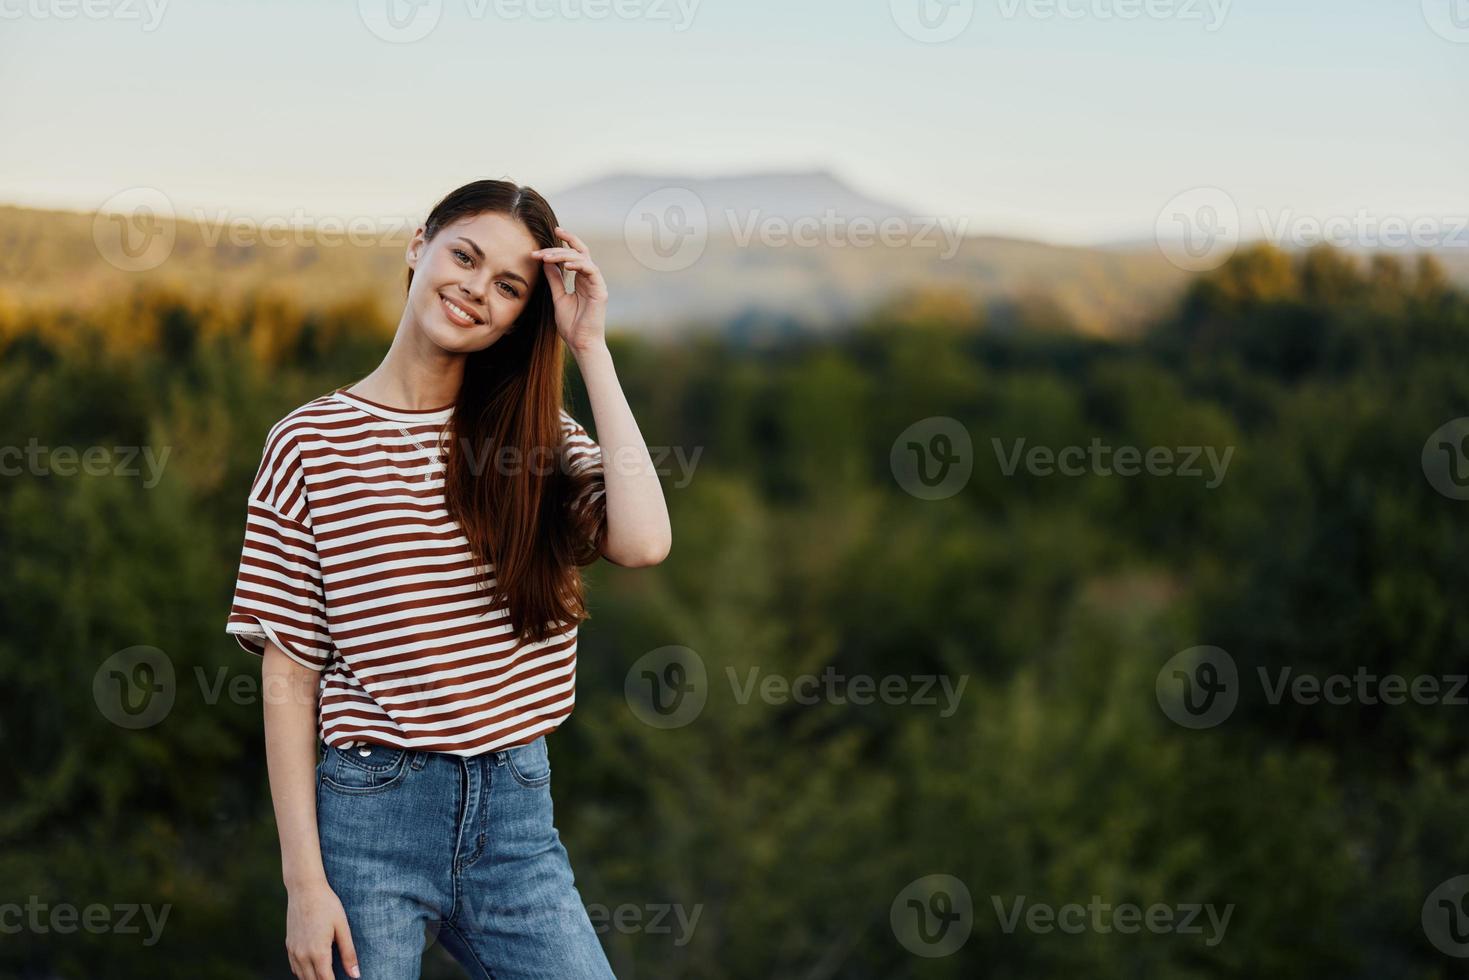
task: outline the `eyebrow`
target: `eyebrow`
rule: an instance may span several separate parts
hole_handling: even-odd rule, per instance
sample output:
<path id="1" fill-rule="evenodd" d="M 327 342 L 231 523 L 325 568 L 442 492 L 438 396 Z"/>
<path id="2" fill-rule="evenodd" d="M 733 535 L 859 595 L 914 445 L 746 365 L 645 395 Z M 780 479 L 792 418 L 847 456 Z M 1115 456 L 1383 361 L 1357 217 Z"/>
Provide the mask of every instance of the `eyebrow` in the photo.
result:
<path id="1" fill-rule="evenodd" d="M 460 236 L 455 240 L 467 243 L 481 261 L 485 260 L 485 255 L 482 249 L 472 240 L 464 236 Z M 516 280 L 529 289 L 529 284 L 521 275 L 509 269 L 500 271 L 499 275 Z"/>

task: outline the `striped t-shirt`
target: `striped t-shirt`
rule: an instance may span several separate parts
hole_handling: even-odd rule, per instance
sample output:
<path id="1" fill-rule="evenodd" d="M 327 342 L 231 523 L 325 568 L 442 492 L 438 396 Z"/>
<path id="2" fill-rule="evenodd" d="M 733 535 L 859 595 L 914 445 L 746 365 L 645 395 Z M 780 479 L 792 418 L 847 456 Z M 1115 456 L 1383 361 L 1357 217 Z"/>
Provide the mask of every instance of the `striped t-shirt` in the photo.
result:
<path id="1" fill-rule="evenodd" d="M 454 409 L 406 410 L 384 406 L 338 388 L 290 412 L 271 429 L 249 496 L 242 558 L 226 629 L 247 652 L 263 656 L 267 636 L 295 661 L 320 673 L 318 735 L 325 744 L 345 748 L 362 742 L 470 756 L 527 743 L 559 727 L 575 704 L 576 626 L 538 643 L 519 642 L 494 584 L 492 566 L 476 564 L 461 526 L 447 513 L 443 469 L 433 456 L 441 429 L 447 429 Z M 602 467 L 601 450 L 571 415 L 561 412 L 567 462 L 573 470 Z M 600 482 L 579 507 L 605 493 Z M 490 594 L 475 587 L 488 578 Z"/>

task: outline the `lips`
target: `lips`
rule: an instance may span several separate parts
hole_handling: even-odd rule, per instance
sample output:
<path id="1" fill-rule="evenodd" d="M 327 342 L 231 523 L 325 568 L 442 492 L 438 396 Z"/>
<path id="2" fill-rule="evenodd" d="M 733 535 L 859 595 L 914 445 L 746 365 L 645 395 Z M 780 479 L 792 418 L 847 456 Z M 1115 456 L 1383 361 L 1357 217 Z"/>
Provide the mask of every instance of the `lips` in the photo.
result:
<path id="1" fill-rule="evenodd" d="M 441 294 L 439 294 L 441 306 L 449 320 L 457 326 L 468 327 L 483 325 L 484 321 L 473 311 L 462 305 L 454 303 Z"/>

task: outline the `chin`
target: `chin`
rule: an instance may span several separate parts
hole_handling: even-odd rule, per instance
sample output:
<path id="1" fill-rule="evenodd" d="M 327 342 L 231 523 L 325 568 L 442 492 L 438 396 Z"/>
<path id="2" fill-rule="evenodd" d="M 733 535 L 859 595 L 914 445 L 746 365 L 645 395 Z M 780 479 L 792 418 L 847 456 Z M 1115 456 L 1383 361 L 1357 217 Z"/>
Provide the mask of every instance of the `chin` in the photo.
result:
<path id="1" fill-rule="evenodd" d="M 436 325 L 423 331 L 430 341 L 447 352 L 465 354 L 481 350 L 492 345 L 498 338 L 491 333 L 491 327 L 482 327 L 474 330 L 454 329 L 447 329 L 440 325 Z"/>
<path id="2" fill-rule="evenodd" d="M 420 326 L 425 336 L 434 344 L 447 352 L 465 354 L 484 349 L 492 345 L 502 334 L 492 325 L 482 325 L 470 328 L 459 326 L 444 320 L 435 300 L 435 306 L 425 319 L 420 319 Z"/>

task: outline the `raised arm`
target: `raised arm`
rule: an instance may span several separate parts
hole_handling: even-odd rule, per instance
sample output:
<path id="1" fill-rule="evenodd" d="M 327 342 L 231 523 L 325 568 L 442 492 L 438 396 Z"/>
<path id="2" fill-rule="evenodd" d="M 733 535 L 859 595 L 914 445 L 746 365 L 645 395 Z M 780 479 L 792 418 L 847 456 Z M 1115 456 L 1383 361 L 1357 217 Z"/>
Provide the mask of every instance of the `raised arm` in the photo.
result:
<path id="1" fill-rule="evenodd" d="M 557 331 L 577 361 L 590 400 L 604 469 L 607 531 L 602 555 L 615 564 L 637 568 L 661 563 L 671 549 L 671 527 L 658 476 L 618 380 L 605 338 L 608 286 L 585 241 L 561 225 L 556 227 L 553 234 L 567 245 L 534 249 L 531 255 L 542 260 L 553 301 Z M 574 289 L 567 290 L 564 275 L 567 271 L 575 274 Z"/>
<path id="2" fill-rule="evenodd" d="M 572 350 L 585 385 L 595 422 L 596 438 L 601 450 L 605 487 L 607 534 L 602 555 L 617 565 L 640 568 L 660 563 L 671 549 L 671 526 L 662 488 L 645 443 L 618 380 L 608 346 L 598 343 Z"/>

